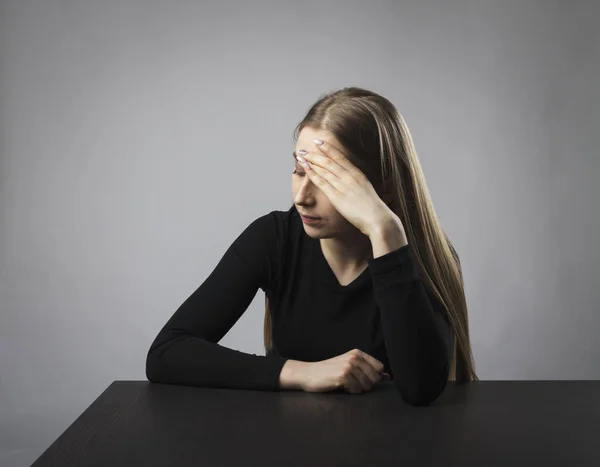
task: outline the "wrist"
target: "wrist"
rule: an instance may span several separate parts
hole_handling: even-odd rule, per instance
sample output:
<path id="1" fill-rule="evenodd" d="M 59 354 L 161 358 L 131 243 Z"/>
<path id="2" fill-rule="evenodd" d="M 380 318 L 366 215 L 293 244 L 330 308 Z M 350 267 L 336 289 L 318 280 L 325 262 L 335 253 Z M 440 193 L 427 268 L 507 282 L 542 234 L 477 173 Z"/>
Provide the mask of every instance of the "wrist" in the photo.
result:
<path id="1" fill-rule="evenodd" d="M 371 228 L 368 235 L 369 238 L 378 237 L 388 236 L 392 232 L 404 232 L 404 228 L 402 223 L 399 218 L 395 213 L 391 212 L 392 213 L 380 217 L 378 221 L 371 224 Z"/>
<path id="2" fill-rule="evenodd" d="M 290 389 L 303 390 L 304 386 L 304 376 L 308 362 L 289 359 L 284 364 L 279 376 L 279 387 L 285 389 Z"/>

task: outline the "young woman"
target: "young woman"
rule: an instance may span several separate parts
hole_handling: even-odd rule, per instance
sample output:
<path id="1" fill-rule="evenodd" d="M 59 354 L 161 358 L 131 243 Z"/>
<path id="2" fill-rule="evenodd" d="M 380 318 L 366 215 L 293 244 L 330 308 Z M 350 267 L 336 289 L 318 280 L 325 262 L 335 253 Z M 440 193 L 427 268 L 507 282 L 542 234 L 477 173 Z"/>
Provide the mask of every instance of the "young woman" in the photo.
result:
<path id="1" fill-rule="evenodd" d="M 272 211 L 254 220 L 231 245 L 211 274 L 168 320 L 152 344 L 147 355 L 146 374 L 149 382 L 260 390 L 296 389 L 314 392 L 341 390 L 354 394 L 366 392 L 383 379 L 391 379 L 404 400 L 413 405 L 428 405 L 440 395 L 449 380 L 461 383 L 477 380 L 470 344 L 467 308 L 459 257 L 439 223 L 412 139 L 403 117 L 389 100 L 374 92 L 350 86 L 319 98 L 295 130 L 294 171 L 292 175 L 293 205 L 286 211 Z M 266 304 L 264 327 L 266 356 L 245 353 L 217 344 L 250 305 L 259 288 L 265 292 Z"/>

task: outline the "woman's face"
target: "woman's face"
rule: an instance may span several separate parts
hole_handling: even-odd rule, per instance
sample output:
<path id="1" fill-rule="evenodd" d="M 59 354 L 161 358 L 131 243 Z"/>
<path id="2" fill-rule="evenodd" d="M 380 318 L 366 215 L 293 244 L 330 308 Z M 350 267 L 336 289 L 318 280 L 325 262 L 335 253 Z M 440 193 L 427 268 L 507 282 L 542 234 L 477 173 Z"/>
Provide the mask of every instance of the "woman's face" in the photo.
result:
<path id="1" fill-rule="evenodd" d="M 304 167 L 294 158 L 294 172 L 292 176 L 292 192 L 294 201 L 298 213 L 321 218 L 318 222 L 312 224 L 304 223 L 305 231 L 312 236 L 322 238 L 328 238 L 346 233 L 352 230 L 358 230 L 341 215 L 333 206 L 326 195 L 311 181 Z M 331 133 L 325 130 L 318 130 L 305 126 L 298 135 L 295 151 L 302 149 L 311 152 L 320 152 L 313 139 L 317 138 L 331 143 L 337 147 L 342 148 L 341 144 L 335 139 Z"/>

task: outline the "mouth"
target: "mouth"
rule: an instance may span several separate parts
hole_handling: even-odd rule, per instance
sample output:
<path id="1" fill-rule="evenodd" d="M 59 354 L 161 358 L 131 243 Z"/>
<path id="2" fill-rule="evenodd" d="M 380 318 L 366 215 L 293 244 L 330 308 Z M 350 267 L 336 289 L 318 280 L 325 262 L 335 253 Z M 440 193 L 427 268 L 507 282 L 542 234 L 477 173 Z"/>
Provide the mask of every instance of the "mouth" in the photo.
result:
<path id="1" fill-rule="evenodd" d="M 321 218 L 317 217 L 307 216 L 302 215 L 304 214 L 300 214 L 302 221 L 305 225 L 310 225 L 317 224 L 320 222 Z"/>
<path id="2" fill-rule="evenodd" d="M 320 217 L 308 216 L 309 215 L 300 214 L 301 216 L 302 217 L 306 219 L 313 220 L 320 219 Z"/>
<path id="3" fill-rule="evenodd" d="M 320 220 L 321 219 L 320 217 L 307 215 L 304 214 L 297 209 L 296 210 L 297 212 L 301 217 L 302 218 L 308 221 Z"/>

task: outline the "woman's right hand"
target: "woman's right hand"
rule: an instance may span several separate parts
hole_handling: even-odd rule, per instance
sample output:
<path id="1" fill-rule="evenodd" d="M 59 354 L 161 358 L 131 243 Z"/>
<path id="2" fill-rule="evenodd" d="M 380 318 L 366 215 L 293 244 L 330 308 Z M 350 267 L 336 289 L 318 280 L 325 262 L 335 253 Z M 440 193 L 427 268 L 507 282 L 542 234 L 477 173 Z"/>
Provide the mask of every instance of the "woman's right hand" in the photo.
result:
<path id="1" fill-rule="evenodd" d="M 341 389 L 352 394 L 357 394 L 370 391 L 373 386 L 383 379 L 381 375 L 384 369 L 384 364 L 370 355 L 358 349 L 353 349 L 341 355 L 325 360 L 317 362 L 305 362 L 302 389 L 308 392 L 324 392 Z"/>

